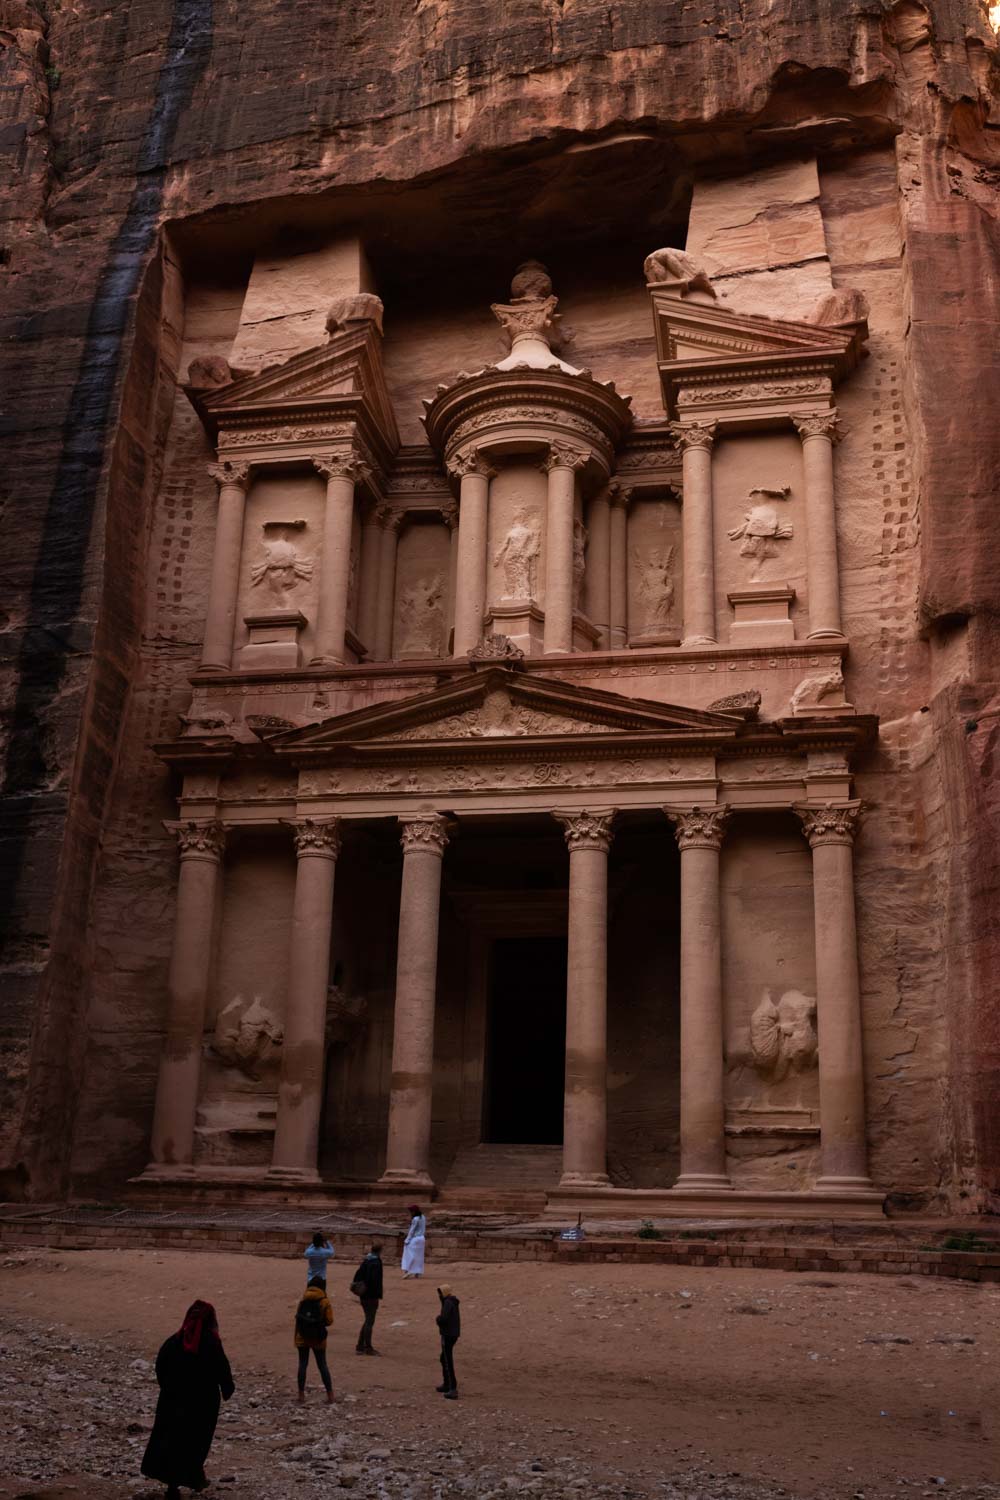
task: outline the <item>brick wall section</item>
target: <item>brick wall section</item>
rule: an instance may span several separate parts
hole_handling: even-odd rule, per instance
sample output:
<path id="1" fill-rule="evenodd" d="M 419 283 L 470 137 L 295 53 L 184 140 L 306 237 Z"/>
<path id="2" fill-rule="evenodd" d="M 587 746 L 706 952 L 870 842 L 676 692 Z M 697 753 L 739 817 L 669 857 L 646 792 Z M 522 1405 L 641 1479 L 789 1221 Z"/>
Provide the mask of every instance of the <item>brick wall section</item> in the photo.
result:
<path id="1" fill-rule="evenodd" d="M 434 1235 L 427 1259 L 432 1262 L 533 1262 L 578 1266 L 594 1264 L 660 1264 L 832 1274 L 846 1272 L 894 1275 L 920 1275 L 950 1277 L 967 1281 L 1000 1283 L 1000 1253 L 979 1253 L 863 1245 L 850 1246 L 734 1240 L 649 1240 L 604 1238 L 568 1243 L 553 1237 L 502 1237 L 490 1234 L 442 1233 Z M 142 1248 L 191 1250 L 297 1258 L 302 1255 L 307 1235 L 285 1229 L 243 1231 L 237 1228 L 161 1226 L 123 1227 L 0 1222 L 0 1243 L 6 1251 L 41 1247 L 65 1251 Z M 373 1235 L 331 1233 L 345 1276 L 371 1245 Z M 387 1262 L 402 1255 L 402 1235 L 381 1237 Z"/>

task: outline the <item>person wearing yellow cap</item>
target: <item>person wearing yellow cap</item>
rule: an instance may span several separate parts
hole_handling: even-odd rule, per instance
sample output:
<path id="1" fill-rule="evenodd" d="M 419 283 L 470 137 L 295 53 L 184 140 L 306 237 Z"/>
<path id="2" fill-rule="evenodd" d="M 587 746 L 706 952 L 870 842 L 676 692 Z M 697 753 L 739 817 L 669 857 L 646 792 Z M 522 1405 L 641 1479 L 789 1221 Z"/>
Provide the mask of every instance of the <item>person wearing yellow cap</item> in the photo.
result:
<path id="1" fill-rule="evenodd" d="M 450 1286 L 445 1285 L 437 1288 L 441 1309 L 436 1319 L 441 1338 L 441 1351 L 440 1358 L 444 1382 L 435 1389 L 447 1399 L 456 1400 L 458 1395 L 453 1356 L 454 1346 L 460 1335 L 460 1320 L 459 1299 L 454 1295 Z"/>

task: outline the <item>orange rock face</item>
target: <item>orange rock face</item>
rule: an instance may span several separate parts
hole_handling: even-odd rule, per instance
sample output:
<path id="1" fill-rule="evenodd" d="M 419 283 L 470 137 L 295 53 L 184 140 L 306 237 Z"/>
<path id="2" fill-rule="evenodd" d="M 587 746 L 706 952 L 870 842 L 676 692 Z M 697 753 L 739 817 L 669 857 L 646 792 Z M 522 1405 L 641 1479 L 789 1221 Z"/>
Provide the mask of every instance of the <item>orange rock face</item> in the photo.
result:
<path id="1" fill-rule="evenodd" d="M 899 1 L 878 11 L 860 0 L 647 0 L 617 5 L 581 0 L 381 0 L 317 10 L 176 0 L 168 7 L 66 8 L 0 0 L 5 95 L 0 382 L 6 391 L 3 494 L 4 796 L 0 851 L 3 1001 L 0 1022 L 0 1185 L 9 1197 L 110 1194 L 147 1164 L 177 869 L 161 820 L 176 816 L 176 788 L 152 747 L 174 735 L 201 655 L 215 519 L 211 448 L 182 382 L 211 397 L 237 376 L 324 343 L 331 303 L 349 332 L 354 301 L 385 302 L 385 381 L 404 448 L 425 444 L 420 405 L 443 382 L 502 356 L 489 301 L 502 301 L 517 263 L 543 259 L 561 296 L 560 358 L 630 392 L 640 423 L 664 419 L 641 263 L 658 244 L 686 244 L 731 312 L 829 324 L 863 306 L 843 288 L 868 298 L 869 355 L 839 404 L 852 444 L 842 444 L 838 485 L 848 701 L 881 718 L 879 749 L 856 777 L 871 811 L 873 856 L 856 875 L 872 1173 L 900 1207 L 995 1209 L 1000 1198 L 1000 1003 L 997 998 L 1000 795 L 996 741 L 1000 710 L 1000 421 L 1000 258 L 997 45 L 978 0 Z M 421 579 L 448 579 L 445 525 L 400 539 L 397 596 L 420 602 Z M 718 610 L 739 590 L 747 484 L 721 460 L 715 491 L 740 534 L 716 569 Z M 783 433 L 753 483 L 775 493 L 796 481 L 797 441 Z M 270 539 L 261 588 L 279 587 L 268 569 L 302 566 L 291 530 Z M 737 851 L 723 885 L 756 912 L 753 860 Z M 784 516 L 770 524 L 771 551 L 793 563 L 806 540 Z M 246 897 L 245 922 L 291 920 L 289 879 L 266 911 Z M 298 514 L 259 524 L 311 524 L 326 492 L 317 474 Z M 513 524 L 537 477 L 497 490 Z M 304 718 L 367 705 L 348 698 L 302 706 Z M 678 544 L 644 517 L 652 557 Z M 634 635 L 662 625 L 636 596 Z M 287 702 L 278 697 L 255 710 L 280 720 Z M 700 709 L 724 693 L 705 683 Z"/>

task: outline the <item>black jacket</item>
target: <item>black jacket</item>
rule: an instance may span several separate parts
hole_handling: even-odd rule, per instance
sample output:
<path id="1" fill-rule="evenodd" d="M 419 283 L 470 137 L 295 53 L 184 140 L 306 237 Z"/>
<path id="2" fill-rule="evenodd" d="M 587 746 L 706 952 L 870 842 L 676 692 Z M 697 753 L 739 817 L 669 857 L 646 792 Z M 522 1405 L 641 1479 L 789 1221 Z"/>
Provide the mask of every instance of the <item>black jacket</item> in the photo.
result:
<path id="1" fill-rule="evenodd" d="M 454 1340 L 458 1339 L 460 1335 L 460 1322 L 459 1299 L 453 1295 L 441 1296 L 441 1311 L 436 1320 L 439 1329 L 442 1337 Z"/>
<path id="2" fill-rule="evenodd" d="M 369 1253 L 361 1262 L 355 1274 L 354 1280 L 364 1282 L 366 1290 L 362 1295 L 362 1300 L 381 1300 L 383 1296 L 383 1265 L 379 1256 Z"/>

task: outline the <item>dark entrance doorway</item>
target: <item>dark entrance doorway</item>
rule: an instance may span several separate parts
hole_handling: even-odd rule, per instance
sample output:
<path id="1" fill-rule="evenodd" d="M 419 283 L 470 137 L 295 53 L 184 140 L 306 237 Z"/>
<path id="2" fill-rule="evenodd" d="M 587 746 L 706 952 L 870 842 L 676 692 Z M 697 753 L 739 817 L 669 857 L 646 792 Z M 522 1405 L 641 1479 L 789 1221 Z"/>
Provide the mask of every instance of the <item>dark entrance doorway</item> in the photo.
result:
<path id="1" fill-rule="evenodd" d="M 496 939 L 492 945 L 489 977 L 484 1120 L 484 1140 L 492 1143 L 553 1145 L 562 1144 L 565 1055 L 567 948 L 566 937 L 538 936 Z"/>

